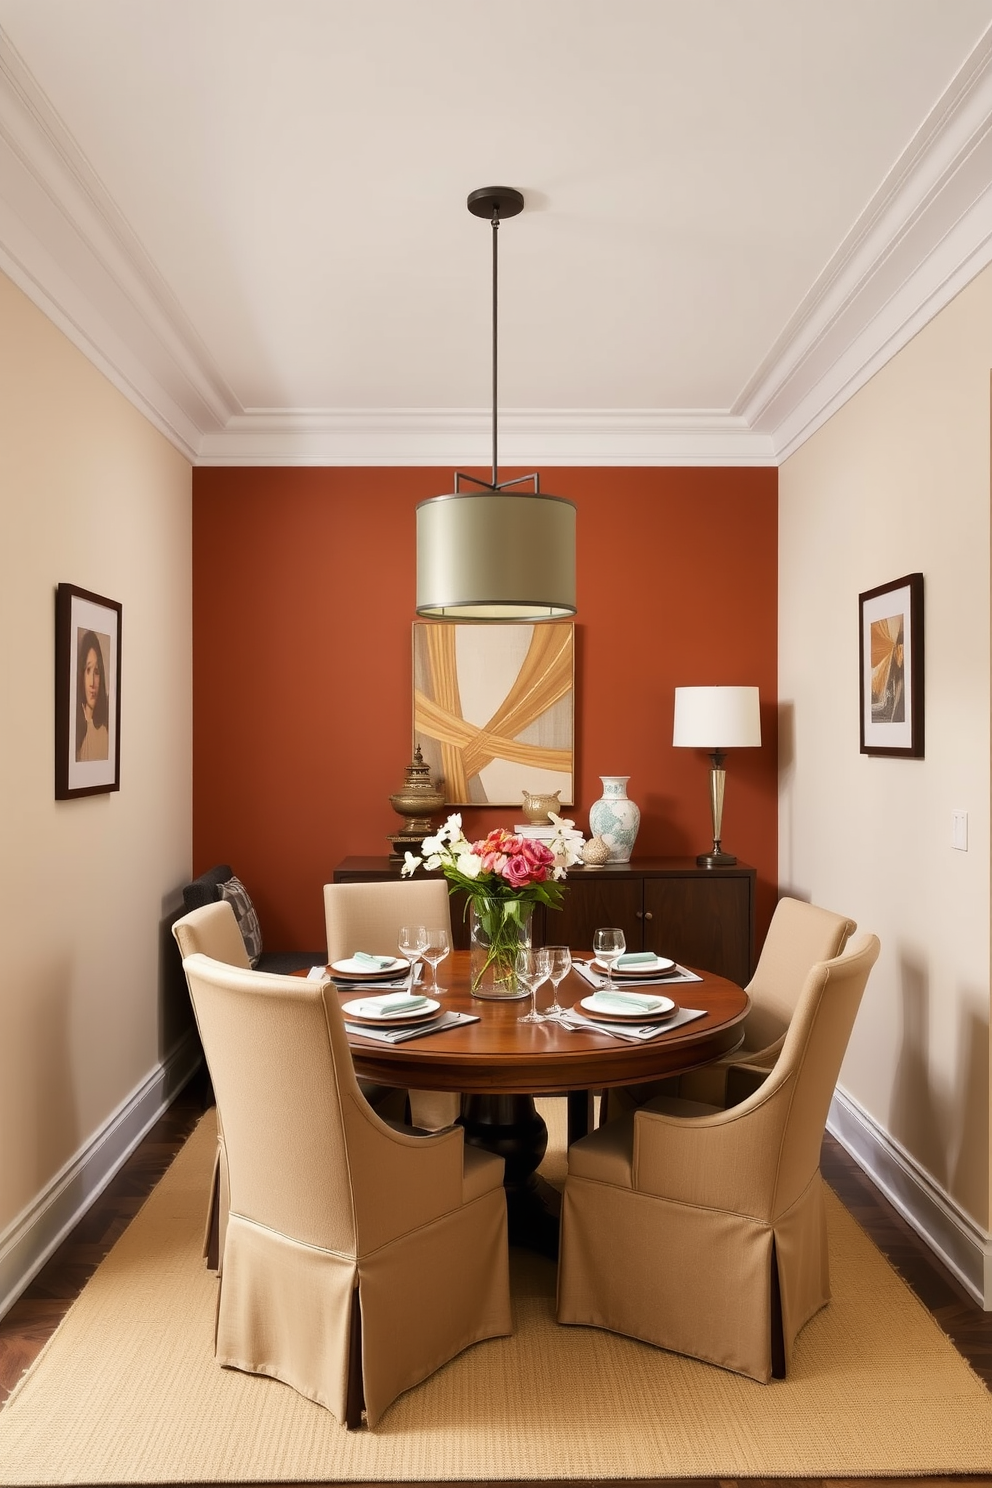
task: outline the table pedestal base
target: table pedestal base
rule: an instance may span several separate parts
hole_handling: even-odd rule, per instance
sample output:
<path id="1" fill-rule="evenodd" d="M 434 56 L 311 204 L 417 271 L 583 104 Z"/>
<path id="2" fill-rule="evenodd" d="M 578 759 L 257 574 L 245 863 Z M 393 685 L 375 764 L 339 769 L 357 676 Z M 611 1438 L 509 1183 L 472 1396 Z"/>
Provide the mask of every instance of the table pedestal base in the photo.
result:
<path id="1" fill-rule="evenodd" d="M 560 1194 L 535 1172 L 546 1152 L 548 1137 L 547 1126 L 537 1111 L 532 1095 L 463 1095 L 459 1122 L 465 1130 L 465 1141 L 504 1158 L 509 1237 L 510 1245 L 521 1245 L 553 1258 L 557 1258 L 560 1202 Z"/>

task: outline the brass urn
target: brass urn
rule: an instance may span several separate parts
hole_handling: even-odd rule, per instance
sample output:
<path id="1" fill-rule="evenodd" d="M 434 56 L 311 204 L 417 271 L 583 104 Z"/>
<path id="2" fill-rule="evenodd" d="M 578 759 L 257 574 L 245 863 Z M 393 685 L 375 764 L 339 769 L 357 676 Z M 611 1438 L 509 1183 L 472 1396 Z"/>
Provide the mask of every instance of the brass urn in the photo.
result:
<path id="1" fill-rule="evenodd" d="M 419 743 L 415 751 L 414 759 L 406 769 L 403 787 L 389 798 L 391 806 L 404 820 L 400 833 L 388 837 L 392 846 L 391 861 L 403 861 L 406 851 L 417 851 L 425 838 L 432 835 L 435 829 L 431 817 L 445 802 L 444 792 L 433 784 L 428 766 L 424 763 Z"/>

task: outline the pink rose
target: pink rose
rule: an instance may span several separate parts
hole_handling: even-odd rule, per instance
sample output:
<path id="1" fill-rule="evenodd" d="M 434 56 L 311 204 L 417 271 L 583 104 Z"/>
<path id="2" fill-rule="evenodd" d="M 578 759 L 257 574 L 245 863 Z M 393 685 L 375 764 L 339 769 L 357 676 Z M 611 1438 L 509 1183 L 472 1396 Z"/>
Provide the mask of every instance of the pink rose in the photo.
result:
<path id="1" fill-rule="evenodd" d="M 534 867 L 549 866 L 554 862 L 554 854 L 542 843 L 532 839 L 522 839 L 520 851 Z"/>
<path id="2" fill-rule="evenodd" d="M 519 853 L 507 858 L 501 871 L 502 877 L 508 881 L 513 888 L 525 887 L 531 879 L 531 865 L 523 855 Z"/>

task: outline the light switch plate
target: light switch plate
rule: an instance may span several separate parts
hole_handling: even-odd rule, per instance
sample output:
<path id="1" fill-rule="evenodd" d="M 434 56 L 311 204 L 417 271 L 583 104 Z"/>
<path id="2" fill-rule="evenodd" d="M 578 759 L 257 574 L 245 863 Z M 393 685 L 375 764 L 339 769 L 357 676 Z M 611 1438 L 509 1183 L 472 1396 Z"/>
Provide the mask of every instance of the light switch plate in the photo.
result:
<path id="1" fill-rule="evenodd" d="M 968 851 L 968 811 L 954 809 L 952 813 L 952 840 L 951 844 L 954 849 Z"/>

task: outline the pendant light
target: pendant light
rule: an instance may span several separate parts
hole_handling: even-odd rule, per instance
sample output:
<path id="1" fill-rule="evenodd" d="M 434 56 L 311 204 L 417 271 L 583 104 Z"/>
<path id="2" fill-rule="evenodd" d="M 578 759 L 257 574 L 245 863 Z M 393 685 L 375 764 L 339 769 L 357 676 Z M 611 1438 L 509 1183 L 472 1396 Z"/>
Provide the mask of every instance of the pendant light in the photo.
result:
<path id="1" fill-rule="evenodd" d="M 497 248 L 500 219 L 516 216 L 524 207 L 522 193 L 506 186 L 474 190 L 466 202 L 471 214 L 490 220 L 492 231 L 492 479 L 490 483 L 456 471 L 453 492 L 423 501 L 417 505 L 417 614 L 430 618 L 463 621 L 535 621 L 565 618 L 575 614 L 575 505 L 571 501 L 541 492 L 539 474 L 498 482 L 497 435 Z M 513 489 L 532 482 L 531 492 Z M 463 492 L 462 483 L 477 489 Z"/>

